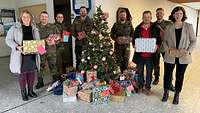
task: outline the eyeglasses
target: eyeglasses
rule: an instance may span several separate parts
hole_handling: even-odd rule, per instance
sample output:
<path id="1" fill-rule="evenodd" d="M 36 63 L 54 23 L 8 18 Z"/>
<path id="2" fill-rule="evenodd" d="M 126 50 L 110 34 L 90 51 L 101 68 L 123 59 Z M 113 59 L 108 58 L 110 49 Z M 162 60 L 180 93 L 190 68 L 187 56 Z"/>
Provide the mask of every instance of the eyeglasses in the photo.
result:
<path id="1" fill-rule="evenodd" d="M 59 16 L 56 18 L 63 18 L 65 17 Z"/>

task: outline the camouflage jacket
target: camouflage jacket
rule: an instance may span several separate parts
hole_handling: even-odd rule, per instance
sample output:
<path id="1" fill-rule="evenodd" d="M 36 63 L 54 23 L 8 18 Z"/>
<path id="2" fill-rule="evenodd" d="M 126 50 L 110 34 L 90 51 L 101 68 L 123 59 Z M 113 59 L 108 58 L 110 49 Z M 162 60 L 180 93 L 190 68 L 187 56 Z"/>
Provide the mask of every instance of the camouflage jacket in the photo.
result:
<path id="1" fill-rule="evenodd" d="M 90 33 L 93 27 L 93 23 L 91 19 L 87 16 L 85 20 L 86 21 L 81 21 L 80 17 L 79 16 L 75 18 L 72 25 L 71 29 L 72 35 L 76 38 L 77 38 L 79 32 L 85 31 L 86 35 L 89 31 Z M 76 46 L 77 45 L 81 45 L 85 43 L 86 39 L 80 40 L 76 39 Z"/>
<path id="2" fill-rule="evenodd" d="M 159 22 L 157 21 L 153 23 L 159 28 L 160 27 L 162 28 L 162 30 L 165 30 L 166 26 L 169 25 L 171 22 L 170 21 L 164 20 L 163 21 Z M 159 50 L 160 53 L 163 53 L 164 52 L 164 48 L 162 42 L 161 42 L 161 45 Z M 162 40 L 161 41 L 162 41 Z"/>
<path id="3" fill-rule="evenodd" d="M 52 24 L 49 23 L 46 25 L 45 26 L 39 23 L 38 22 L 37 27 L 39 30 L 40 35 L 41 39 L 46 39 L 49 35 L 54 34 L 59 34 L 60 33 L 56 26 Z M 47 50 L 50 46 L 46 45 Z M 53 46 L 50 48 L 55 48 Z"/>
<path id="4" fill-rule="evenodd" d="M 114 23 L 113 27 L 111 29 L 111 37 L 116 43 L 117 38 L 121 36 L 128 36 L 132 38 L 133 38 L 134 34 L 134 29 L 132 25 L 131 21 L 126 21 L 125 23 L 121 23 L 121 22 Z"/>
<path id="5" fill-rule="evenodd" d="M 41 39 L 45 39 L 51 34 L 59 34 L 60 32 L 57 27 L 53 24 L 48 23 L 46 26 L 45 24 L 45 26 L 39 23 L 38 22 L 37 27 L 39 30 L 40 35 Z"/>
<path id="6" fill-rule="evenodd" d="M 160 26 L 164 31 L 166 27 L 166 26 L 170 24 L 172 22 L 165 20 L 161 21 L 163 22 L 159 22 L 157 21 L 153 23 L 158 26 Z"/>
<path id="7" fill-rule="evenodd" d="M 64 23 L 60 23 L 56 22 L 53 24 L 56 26 L 60 33 L 62 33 L 62 31 L 70 31 L 70 30 Z"/>

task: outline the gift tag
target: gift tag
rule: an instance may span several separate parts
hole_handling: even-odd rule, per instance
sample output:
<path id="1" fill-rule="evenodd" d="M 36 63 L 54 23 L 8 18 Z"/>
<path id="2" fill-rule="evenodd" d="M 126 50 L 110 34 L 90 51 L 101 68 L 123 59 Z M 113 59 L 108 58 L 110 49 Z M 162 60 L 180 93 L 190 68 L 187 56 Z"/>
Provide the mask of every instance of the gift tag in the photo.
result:
<path id="1" fill-rule="evenodd" d="M 106 90 L 102 92 L 102 96 L 104 96 L 105 97 L 110 95 L 110 94 L 109 90 Z"/>
<path id="2" fill-rule="evenodd" d="M 64 35 L 63 38 L 63 42 L 69 42 L 69 35 Z"/>
<path id="3" fill-rule="evenodd" d="M 38 51 L 40 55 L 42 55 L 46 53 L 45 47 L 41 45 L 40 44 L 37 48 Z"/>
<path id="4" fill-rule="evenodd" d="M 130 93 L 132 93 L 130 92 L 134 90 L 133 85 L 131 85 L 127 87 L 128 92 Z"/>

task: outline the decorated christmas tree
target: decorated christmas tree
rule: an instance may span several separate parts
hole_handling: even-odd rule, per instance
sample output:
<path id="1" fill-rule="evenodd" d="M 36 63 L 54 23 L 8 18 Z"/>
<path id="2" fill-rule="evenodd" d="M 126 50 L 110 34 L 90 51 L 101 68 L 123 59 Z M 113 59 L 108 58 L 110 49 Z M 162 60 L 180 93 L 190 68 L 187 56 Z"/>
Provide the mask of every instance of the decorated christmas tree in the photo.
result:
<path id="1" fill-rule="evenodd" d="M 87 43 L 83 48 L 82 55 L 81 64 L 79 65 L 79 69 L 83 71 L 92 70 L 97 71 L 97 78 L 101 80 L 105 80 L 108 81 L 111 79 L 116 79 L 119 77 L 120 71 L 120 70 L 116 62 L 113 52 L 113 47 L 112 40 L 109 36 L 110 34 L 108 31 L 108 23 L 106 20 L 106 16 L 103 12 L 101 8 L 101 6 L 97 7 L 97 12 L 94 14 L 93 19 L 94 27 L 92 31 L 88 33 L 86 33 Z"/>

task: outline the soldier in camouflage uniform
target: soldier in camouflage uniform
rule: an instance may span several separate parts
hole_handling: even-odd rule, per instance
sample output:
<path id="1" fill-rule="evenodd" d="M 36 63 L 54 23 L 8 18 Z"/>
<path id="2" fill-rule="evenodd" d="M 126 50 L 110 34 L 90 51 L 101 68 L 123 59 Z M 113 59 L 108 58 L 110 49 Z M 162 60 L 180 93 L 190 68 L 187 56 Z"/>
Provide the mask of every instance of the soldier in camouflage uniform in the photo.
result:
<path id="1" fill-rule="evenodd" d="M 157 8 L 156 13 L 157 21 L 153 23 L 160 29 L 160 33 L 161 41 L 163 41 L 164 31 L 167 25 L 168 25 L 172 22 L 168 21 L 167 21 L 163 19 L 164 13 L 164 9 L 160 8 Z M 160 71 L 160 65 L 159 67 L 160 63 L 160 52 L 163 56 L 164 55 L 164 51 L 162 43 L 161 42 L 161 46 L 159 50 L 156 54 L 155 60 L 154 63 L 154 72 L 155 78 L 153 82 L 154 85 L 157 85 L 159 81 Z"/>
<path id="2" fill-rule="evenodd" d="M 82 49 L 82 45 L 85 45 L 86 43 L 87 38 L 86 40 L 85 36 L 85 34 L 86 36 L 88 32 L 91 32 L 93 26 L 93 22 L 92 21 L 87 15 L 87 11 L 86 7 L 82 6 L 81 8 L 80 6 L 80 17 L 76 17 L 74 21 L 73 22 L 71 30 L 72 30 L 72 35 L 76 38 L 75 45 L 76 62 L 76 64 L 77 69 L 81 61 Z"/>
<path id="3" fill-rule="evenodd" d="M 48 64 L 48 65 L 50 72 L 51 75 L 53 80 L 52 82 L 56 81 L 58 78 L 58 74 L 56 62 L 56 45 L 51 45 L 51 46 L 47 44 L 46 45 L 46 54 L 42 55 L 41 56 L 41 70 L 39 74 L 38 75 L 38 82 L 36 86 L 36 89 L 38 89 L 44 86 L 43 78 L 45 70 L 46 64 L 47 62 Z M 59 34 L 59 32 L 56 26 L 52 24 L 48 23 L 48 13 L 44 11 L 40 13 L 40 23 L 37 24 L 37 27 L 39 30 L 40 35 L 41 39 L 45 39 L 45 40 L 52 34 Z M 59 35 L 56 36 L 58 36 L 57 38 L 59 39 Z"/>
<path id="4" fill-rule="evenodd" d="M 66 70 L 66 66 L 67 67 L 73 66 L 72 61 L 73 63 L 72 58 L 72 39 L 71 41 L 72 37 L 71 39 L 70 37 L 68 42 L 61 42 L 58 44 L 57 45 L 57 63 L 58 67 L 59 75 L 66 73 L 65 68 Z M 67 31 L 70 32 L 70 28 L 67 27 L 63 21 L 64 21 L 64 15 L 62 13 L 58 13 L 56 16 L 56 22 L 53 24 L 57 27 L 61 34 L 61 37 L 64 37 L 62 36 L 63 32 L 63 31 Z"/>
<path id="5" fill-rule="evenodd" d="M 130 56 L 130 43 L 132 40 L 134 33 L 134 29 L 130 20 L 129 22 L 127 19 L 127 14 L 125 10 L 121 10 L 120 12 L 119 10 L 119 17 L 118 15 L 119 19 L 118 22 L 114 23 L 114 24 L 111 30 L 111 37 L 115 42 L 114 48 L 114 52 L 116 57 L 116 61 L 120 67 L 122 73 L 126 68 L 127 70 L 128 63 Z"/>

